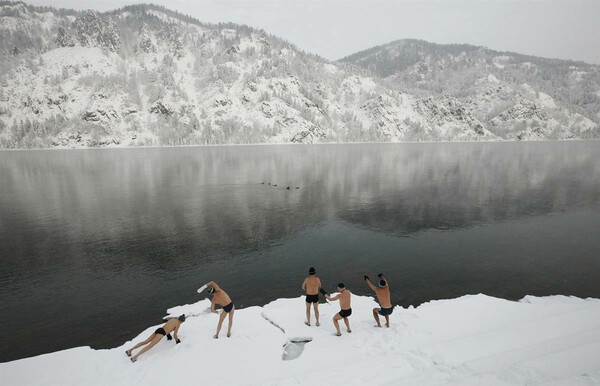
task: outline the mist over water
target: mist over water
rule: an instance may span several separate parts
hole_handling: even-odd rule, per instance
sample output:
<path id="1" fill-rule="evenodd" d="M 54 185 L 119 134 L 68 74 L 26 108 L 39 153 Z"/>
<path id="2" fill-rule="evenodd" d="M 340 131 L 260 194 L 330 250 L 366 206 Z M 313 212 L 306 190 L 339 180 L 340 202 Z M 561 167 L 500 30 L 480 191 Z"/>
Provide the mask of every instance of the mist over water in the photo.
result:
<path id="1" fill-rule="evenodd" d="M 404 306 L 479 292 L 515 300 L 527 294 L 600 297 L 600 144 L 596 142 L 546 142 L 540 143 L 374 144 L 346 145 L 300 145 L 0 152 L 0 313 L 4 329 L 0 330 L 0 362 L 76 346 L 116 347 L 146 328 L 159 323 L 167 308 L 200 300 L 195 290 L 208 280 L 215 280 L 229 292 L 238 308 L 266 303 L 277 298 L 298 296 L 309 266 L 314 266 L 329 292 L 342 280 L 354 294 L 369 294 L 361 275 L 384 272 L 390 281 L 394 303 Z"/>

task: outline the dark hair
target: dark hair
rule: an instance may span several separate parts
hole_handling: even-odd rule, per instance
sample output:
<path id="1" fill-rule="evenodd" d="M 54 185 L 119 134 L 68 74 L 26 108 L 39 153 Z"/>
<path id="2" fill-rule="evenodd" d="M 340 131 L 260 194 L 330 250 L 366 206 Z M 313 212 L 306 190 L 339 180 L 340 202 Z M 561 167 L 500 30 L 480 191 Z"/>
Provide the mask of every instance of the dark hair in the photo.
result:
<path id="1" fill-rule="evenodd" d="M 339 288 L 342 289 L 346 288 L 345 287 L 344 283 L 340 283 L 336 286 Z"/>
<path id="2" fill-rule="evenodd" d="M 316 271 L 314 267 L 310 267 L 309 270 L 309 275 L 313 275 L 317 272 Z"/>
<path id="3" fill-rule="evenodd" d="M 185 314 L 183 314 L 179 316 L 178 319 L 179 321 L 183 322 L 187 319 L 186 318 Z"/>
<path id="4" fill-rule="evenodd" d="M 381 287 L 385 287 L 386 285 L 386 281 L 382 279 L 379 281 L 380 288 Z"/>
<path id="5" fill-rule="evenodd" d="M 215 288 L 211 286 L 208 287 L 208 292 L 209 294 L 213 294 L 215 292 Z"/>

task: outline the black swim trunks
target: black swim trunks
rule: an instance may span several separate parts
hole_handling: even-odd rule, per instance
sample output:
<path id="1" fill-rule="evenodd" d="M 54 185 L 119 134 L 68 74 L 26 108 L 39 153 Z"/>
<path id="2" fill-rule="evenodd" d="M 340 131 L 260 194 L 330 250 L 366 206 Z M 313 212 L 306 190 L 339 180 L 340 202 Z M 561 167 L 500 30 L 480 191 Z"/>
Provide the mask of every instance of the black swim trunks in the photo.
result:
<path id="1" fill-rule="evenodd" d="M 167 335 L 165 330 L 161 327 L 162 328 L 158 328 L 155 332 L 155 334 L 160 334 L 164 336 L 166 336 Z"/>
<path id="2" fill-rule="evenodd" d="M 393 307 L 387 308 L 383 308 L 383 307 L 379 309 L 378 312 L 380 315 L 385 316 L 391 315 L 393 311 Z"/>
<path id="3" fill-rule="evenodd" d="M 352 309 L 350 308 L 346 310 L 341 310 L 339 313 L 340 316 L 344 318 L 349 317 L 352 313 Z"/>
<path id="4" fill-rule="evenodd" d="M 306 303 L 318 303 L 319 301 L 319 295 L 317 294 L 313 294 L 315 295 L 306 295 Z"/>
<path id="5" fill-rule="evenodd" d="M 226 306 L 223 307 L 223 310 L 227 313 L 228 313 L 232 310 L 234 305 L 232 301 L 231 303 L 230 303 Z"/>

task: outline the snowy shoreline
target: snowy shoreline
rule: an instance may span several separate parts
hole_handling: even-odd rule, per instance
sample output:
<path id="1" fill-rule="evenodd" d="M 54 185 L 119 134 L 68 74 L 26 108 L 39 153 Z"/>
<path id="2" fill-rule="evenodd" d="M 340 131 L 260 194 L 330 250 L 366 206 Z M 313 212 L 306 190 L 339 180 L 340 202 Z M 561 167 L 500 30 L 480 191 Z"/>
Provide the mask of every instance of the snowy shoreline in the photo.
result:
<path id="1" fill-rule="evenodd" d="M 371 309 L 377 305 L 372 297 L 352 296 L 351 335 L 343 329 L 343 337 L 335 337 L 331 318 L 339 309 L 337 302 L 320 304 L 321 327 L 304 326 L 304 298 L 278 299 L 262 307 L 254 306 L 236 311 L 232 338 L 212 339 L 218 316 L 207 312 L 209 301 L 205 299 L 193 304 L 174 307 L 168 310 L 168 316 L 186 313 L 189 317 L 180 329 L 181 345 L 164 339 L 132 365 L 124 353 L 125 349 L 147 337 L 158 326 L 150 326 L 133 340 L 113 349 L 102 350 L 80 347 L 0 364 L 0 378 L 5 385 L 155 384 L 268 385 L 308 384 L 347 385 L 417 384 L 504 385 L 533 383 L 575 385 L 600 384 L 600 299 L 559 296 L 536 297 L 528 296 L 516 302 L 479 294 L 425 303 L 415 308 L 395 308 L 389 329 L 374 327 Z"/>
<path id="2" fill-rule="evenodd" d="M 508 140 L 456 141 L 418 141 L 396 142 L 327 142 L 313 143 L 260 143 L 238 144 L 212 144 L 200 145 L 196 144 L 192 145 L 163 145 L 141 146 L 128 146 L 112 145 L 100 147 L 59 147 L 37 148 L 0 148 L 0 152 L 38 151 L 75 150 L 98 150 L 121 149 L 127 149 L 188 148 L 231 147 L 237 147 L 241 146 L 245 147 L 260 146 L 310 146 L 315 145 L 319 146 L 334 145 L 396 145 L 419 144 L 466 144 L 470 143 L 475 144 L 491 143 L 495 144 L 506 143 L 546 143 L 550 142 L 554 143 L 561 142 L 565 143 L 570 142 L 598 142 L 600 139 L 588 139 L 572 138 L 574 139 L 550 140 Z"/>

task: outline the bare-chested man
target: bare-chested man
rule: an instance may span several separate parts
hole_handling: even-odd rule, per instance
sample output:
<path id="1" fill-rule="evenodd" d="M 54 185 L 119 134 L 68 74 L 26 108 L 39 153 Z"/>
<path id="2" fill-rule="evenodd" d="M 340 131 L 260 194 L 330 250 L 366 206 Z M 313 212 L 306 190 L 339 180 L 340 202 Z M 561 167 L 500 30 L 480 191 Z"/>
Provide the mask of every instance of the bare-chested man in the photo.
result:
<path id="1" fill-rule="evenodd" d="M 205 284 L 208 288 L 208 292 L 213 295 L 211 305 L 211 312 L 217 313 L 216 308 L 215 310 L 216 305 L 220 305 L 223 310 L 220 315 L 216 333 L 212 338 L 218 339 L 221 328 L 224 320 L 227 315 L 229 315 L 229 323 L 228 328 L 227 337 L 230 337 L 235 309 L 234 305 L 229 295 L 214 282 L 212 281 Z"/>
<path id="2" fill-rule="evenodd" d="M 365 275 L 364 278 L 368 286 L 375 292 L 381 307 L 373 309 L 373 316 L 377 324 L 376 323 L 375 327 L 381 327 L 379 315 L 384 316 L 386 321 L 386 327 L 390 327 L 389 319 L 389 315 L 391 315 L 393 311 L 393 307 L 391 303 L 391 297 L 390 293 L 389 284 L 386 278 L 385 278 L 382 273 L 378 274 L 379 280 L 378 287 L 372 284 L 368 276 Z"/>
<path id="3" fill-rule="evenodd" d="M 346 289 L 344 283 L 339 283 L 337 287 L 339 294 L 333 297 L 328 294 L 324 294 L 328 301 L 334 301 L 339 299 L 341 311 L 334 316 L 333 319 L 334 325 L 337 331 L 336 335 L 341 337 L 341 333 L 339 324 L 339 320 L 343 319 L 346 325 L 348 334 L 352 332 L 350 326 L 348 317 L 352 314 L 351 303 L 351 295 L 350 291 Z"/>
<path id="4" fill-rule="evenodd" d="M 178 336 L 178 332 L 181 325 L 186 319 L 185 315 L 181 314 L 178 318 L 167 321 L 163 326 L 159 328 L 153 333 L 144 341 L 139 343 L 132 348 L 126 351 L 127 356 L 129 356 L 132 362 L 136 362 L 138 357 L 150 349 L 154 346 L 165 336 L 167 336 L 168 340 L 172 340 L 170 333 L 173 332 L 174 338 L 176 343 L 178 344 L 181 342 Z M 139 353 L 132 357 L 132 351 L 147 344 Z"/>
<path id="5" fill-rule="evenodd" d="M 305 324 L 309 326 L 311 325 L 310 323 L 311 303 L 312 303 L 314 310 L 316 322 L 316 326 L 320 326 L 318 306 L 319 302 L 319 291 L 321 287 L 321 282 L 319 278 L 315 275 L 316 271 L 314 267 L 310 267 L 309 271 L 309 275 L 304 281 L 302 285 L 302 289 L 306 291 L 306 319 Z"/>

